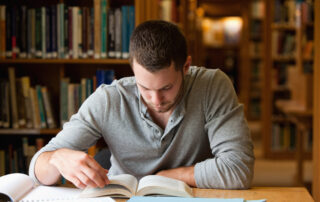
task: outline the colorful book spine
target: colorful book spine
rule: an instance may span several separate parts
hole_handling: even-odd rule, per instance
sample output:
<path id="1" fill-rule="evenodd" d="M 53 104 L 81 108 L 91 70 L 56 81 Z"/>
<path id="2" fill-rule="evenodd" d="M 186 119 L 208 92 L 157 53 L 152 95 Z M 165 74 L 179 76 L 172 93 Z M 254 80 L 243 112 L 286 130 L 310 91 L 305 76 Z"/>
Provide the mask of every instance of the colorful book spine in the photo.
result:
<path id="1" fill-rule="evenodd" d="M 111 58 L 115 58 L 115 10 L 111 8 L 110 8 L 108 12 L 108 57 Z"/>
<path id="2" fill-rule="evenodd" d="M 122 37 L 122 58 L 125 59 L 129 58 L 129 54 L 128 45 L 129 44 L 128 37 L 129 34 L 127 33 L 129 32 L 128 27 L 129 22 L 128 15 L 128 10 L 129 10 L 128 6 L 123 6 L 121 7 L 122 19 L 122 27 L 121 31 Z"/>
<path id="3" fill-rule="evenodd" d="M 105 0 L 101 0 L 101 58 L 106 58 L 107 56 L 107 1 Z"/>
<path id="4" fill-rule="evenodd" d="M 59 33 L 57 31 L 57 7 L 56 5 L 52 5 L 51 8 L 50 24 L 51 26 L 50 42 L 51 54 L 52 58 L 57 58 L 58 54 L 57 42 L 58 44 L 57 36 Z"/>
<path id="5" fill-rule="evenodd" d="M 47 124 L 45 112 L 44 106 L 44 102 L 41 90 L 41 86 L 40 85 L 36 85 L 36 92 L 38 100 L 38 104 L 39 108 L 41 128 L 47 128 Z"/>
<path id="6" fill-rule="evenodd" d="M 68 78 L 62 78 L 60 82 L 60 115 L 61 127 L 63 127 L 64 123 L 66 123 L 68 120 L 68 87 L 70 79 Z"/>
<path id="7" fill-rule="evenodd" d="M 121 10 L 120 8 L 116 8 L 115 11 L 115 57 L 118 59 L 120 59 L 122 54 L 122 45 L 121 41 L 122 37 L 122 15 Z"/>
<path id="8" fill-rule="evenodd" d="M 101 0 L 95 0 L 93 1 L 94 3 L 94 57 L 95 59 L 99 59 L 101 56 Z"/>

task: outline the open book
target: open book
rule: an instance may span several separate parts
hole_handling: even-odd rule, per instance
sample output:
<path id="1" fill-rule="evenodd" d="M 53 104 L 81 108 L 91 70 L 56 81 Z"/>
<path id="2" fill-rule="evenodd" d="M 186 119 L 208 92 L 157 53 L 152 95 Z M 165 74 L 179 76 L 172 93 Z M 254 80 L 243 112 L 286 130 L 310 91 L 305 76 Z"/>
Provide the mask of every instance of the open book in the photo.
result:
<path id="1" fill-rule="evenodd" d="M 122 175 L 109 176 L 110 183 L 103 188 L 85 188 L 79 197 L 94 197 L 103 196 L 120 197 L 129 198 L 133 196 L 159 195 L 173 196 L 188 197 L 192 197 L 192 189 L 185 183 L 181 181 L 161 176 L 153 175 L 149 175 L 142 178 L 138 181 L 134 176 L 127 174 L 120 174 Z"/>
<path id="2" fill-rule="evenodd" d="M 85 198 L 79 199 L 78 197 L 82 190 L 75 188 L 62 187 L 46 186 L 39 186 L 35 185 L 34 181 L 28 175 L 20 173 L 13 173 L 0 177 L 0 201 L 19 201 L 23 202 L 40 201 L 66 201 L 70 200 L 85 201 L 95 201 L 113 202 L 114 200 L 109 197 L 97 198 Z"/>

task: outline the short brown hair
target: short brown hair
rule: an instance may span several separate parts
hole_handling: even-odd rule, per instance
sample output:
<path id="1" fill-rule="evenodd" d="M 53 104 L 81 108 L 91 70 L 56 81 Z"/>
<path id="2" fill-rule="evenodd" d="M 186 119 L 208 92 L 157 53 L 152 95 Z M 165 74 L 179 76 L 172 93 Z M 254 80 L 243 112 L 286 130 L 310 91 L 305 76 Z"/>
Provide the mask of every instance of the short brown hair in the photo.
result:
<path id="1" fill-rule="evenodd" d="M 160 20 L 151 20 L 143 23 L 136 27 L 131 36 L 130 41 L 130 60 L 131 66 L 133 63 L 133 58 L 141 65 L 151 72 L 154 72 L 159 70 L 170 66 L 173 61 L 175 68 L 178 71 L 182 70 L 184 64 L 187 58 L 187 45 L 186 40 L 184 36 L 178 27 L 172 23 Z"/>

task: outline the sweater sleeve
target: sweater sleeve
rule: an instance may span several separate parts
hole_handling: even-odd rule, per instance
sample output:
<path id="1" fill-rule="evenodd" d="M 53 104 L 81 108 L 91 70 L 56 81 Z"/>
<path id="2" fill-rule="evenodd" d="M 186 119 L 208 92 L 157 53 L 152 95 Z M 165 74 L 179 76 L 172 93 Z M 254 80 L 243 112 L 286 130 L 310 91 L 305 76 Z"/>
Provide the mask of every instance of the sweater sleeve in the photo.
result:
<path id="1" fill-rule="evenodd" d="M 37 159 L 42 152 L 53 151 L 62 148 L 67 148 L 75 150 L 83 151 L 87 151 L 89 147 L 95 144 L 97 140 L 101 137 L 101 133 L 105 115 L 109 104 L 107 100 L 108 95 L 103 88 L 104 85 L 102 85 L 83 103 L 78 112 L 71 117 L 69 122 L 65 123 L 62 130 L 58 133 L 56 137 L 52 138 L 46 146 L 45 146 L 34 155 L 30 163 L 29 170 L 29 174 L 35 182 L 39 183 L 35 175 L 34 170 L 35 164 Z"/>
<path id="2" fill-rule="evenodd" d="M 253 176 L 254 161 L 253 146 L 248 126 L 244 114 L 243 105 L 239 104 L 237 97 L 231 82 L 227 76 L 220 71 L 217 71 L 208 83 L 206 100 L 202 103 L 204 104 L 206 122 L 205 129 L 207 133 L 213 157 L 204 161 L 197 163 L 194 170 L 196 185 L 200 188 L 236 189 L 246 189 L 250 187 Z"/>

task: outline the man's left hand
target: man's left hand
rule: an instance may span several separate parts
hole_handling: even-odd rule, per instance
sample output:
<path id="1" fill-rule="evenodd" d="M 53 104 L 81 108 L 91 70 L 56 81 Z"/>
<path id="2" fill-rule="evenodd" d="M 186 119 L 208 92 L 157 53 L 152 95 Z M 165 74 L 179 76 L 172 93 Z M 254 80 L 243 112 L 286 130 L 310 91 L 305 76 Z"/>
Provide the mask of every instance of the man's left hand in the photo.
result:
<path id="1" fill-rule="evenodd" d="M 163 176 L 171 178 L 176 179 L 183 181 L 189 185 L 189 186 L 196 187 L 196 185 L 194 177 L 194 166 L 191 166 L 187 167 L 180 167 L 172 169 L 164 170 L 160 171 L 157 173 L 155 174 L 158 175 Z"/>

